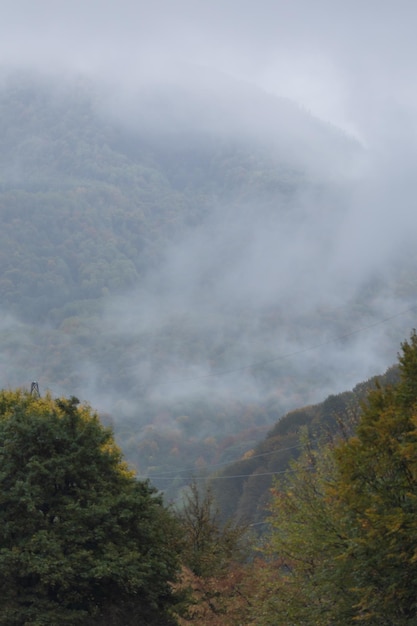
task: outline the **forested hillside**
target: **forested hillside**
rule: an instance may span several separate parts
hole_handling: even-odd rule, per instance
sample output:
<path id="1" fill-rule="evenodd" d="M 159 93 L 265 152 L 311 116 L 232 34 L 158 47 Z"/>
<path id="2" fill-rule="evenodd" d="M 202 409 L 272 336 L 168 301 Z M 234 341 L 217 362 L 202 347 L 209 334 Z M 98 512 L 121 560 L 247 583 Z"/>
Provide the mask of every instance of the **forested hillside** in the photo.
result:
<path id="1" fill-rule="evenodd" d="M 346 438 L 353 435 L 361 414 L 361 407 L 367 396 L 379 385 L 387 386 L 395 384 L 398 379 L 398 368 L 393 366 L 384 374 L 358 384 L 352 390 L 329 396 L 321 403 L 295 409 L 279 419 L 263 440 L 251 450 L 247 451 L 238 461 L 220 469 L 210 478 L 211 487 L 224 519 L 232 518 L 239 522 L 257 526 L 261 532 L 265 529 L 274 481 L 289 470 L 292 462 L 299 457 L 305 449 L 307 440 L 311 450 L 316 450 L 333 439 Z"/>
<path id="2" fill-rule="evenodd" d="M 291 413 L 270 431 L 270 451 L 246 457 L 249 461 L 279 453 L 279 435 L 300 434 L 297 457 L 275 474 L 268 506 L 268 526 L 260 542 L 245 524 L 222 523 L 213 492 L 194 481 L 184 494 L 182 505 L 167 508 L 148 481 L 139 481 L 126 464 L 110 429 L 102 425 L 97 414 L 74 398 L 54 398 L 19 389 L 0 391 L 1 467 L 1 588 L 0 613 L 4 624 L 26 623 L 127 624 L 234 626 L 241 623 L 268 626 L 279 621 L 303 625 L 360 623 L 408 625 L 415 622 L 416 456 L 417 331 L 402 345 L 398 366 L 391 368 L 383 378 L 358 385 L 352 392 L 330 397 L 322 404 Z"/>
<path id="3" fill-rule="evenodd" d="M 363 149 L 357 142 L 287 102 L 225 83 L 225 98 L 216 102 L 217 92 L 201 89 L 198 98 L 182 89 L 170 94 L 136 90 L 114 93 L 81 77 L 55 77 L 3 72 L 0 87 L 0 369 L 3 386 L 28 386 L 33 379 L 54 394 L 76 395 L 93 403 L 114 426 L 119 443 L 137 470 L 171 495 L 194 475 L 208 475 L 221 464 L 237 459 L 255 446 L 276 421 L 290 409 L 311 404 L 383 369 L 394 360 L 396 347 L 410 326 L 411 313 L 398 318 L 395 314 L 408 308 L 415 294 L 415 279 L 409 270 L 410 256 L 400 254 L 391 267 L 351 272 L 350 259 L 336 255 L 336 240 L 346 246 L 344 231 L 352 195 L 348 189 L 363 158 Z M 376 329 L 362 340 L 357 332 L 368 327 Z M 389 317 L 395 320 L 381 329 L 380 321 Z"/>

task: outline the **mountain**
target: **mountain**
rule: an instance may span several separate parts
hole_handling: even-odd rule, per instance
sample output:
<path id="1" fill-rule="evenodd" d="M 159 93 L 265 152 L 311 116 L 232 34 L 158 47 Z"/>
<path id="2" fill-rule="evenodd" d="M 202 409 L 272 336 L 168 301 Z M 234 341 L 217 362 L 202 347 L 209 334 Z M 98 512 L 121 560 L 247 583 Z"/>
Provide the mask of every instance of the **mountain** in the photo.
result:
<path id="1" fill-rule="evenodd" d="M 329 396 L 321 403 L 292 410 L 277 421 L 267 434 L 252 450 L 248 450 L 240 459 L 218 470 L 210 479 L 212 490 L 224 519 L 233 519 L 242 523 L 258 526 L 261 531 L 267 517 L 273 479 L 291 469 L 291 461 L 297 458 L 305 444 L 306 438 L 314 448 L 334 437 L 338 438 L 352 436 L 360 414 L 361 406 L 372 389 L 378 384 L 384 387 L 394 384 L 398 379 L 398 366 L 392 366 L 382 375 L 357 384 L 352 390 Z"/>
<path id="2" fill-rule="evenodd" d="M 190 83 L 171 85 L 106 85 L 82 76 L 50 76 L 3 71 L 0 82 L 0 368 L 3 386 L 28 386 L 33 379 L 56 394 L 75 395 L 92 403 L 115 428 L 116 435 L 130 462 L 170 497 L 195 474 L 208 475 L 216 464 L 226 464 L 252 448 L 289 409 L 313 403 L 374 373 L 394 360 L 393 351 L 412 324 L 412 311 L 386 327 L 380 321 L 410 306 L 416 291 L 411 255 L 388 271 L 383 263 L 358 268 L 338 252 L 347 249 L 352 232 L 344 229 L 355 200 L 356 182 L 363 164 L 364 150 L 356 141 L 290 103 L 225 79 L 201 74 Z M 364 338 L 358 331 L 373 328 Z"/>

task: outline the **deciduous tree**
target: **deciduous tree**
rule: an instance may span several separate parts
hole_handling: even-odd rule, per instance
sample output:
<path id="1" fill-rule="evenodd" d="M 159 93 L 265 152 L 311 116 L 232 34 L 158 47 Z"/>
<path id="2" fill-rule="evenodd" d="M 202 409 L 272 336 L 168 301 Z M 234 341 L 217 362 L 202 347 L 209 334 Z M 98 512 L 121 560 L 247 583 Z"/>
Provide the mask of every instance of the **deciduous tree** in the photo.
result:
<path id="1" fill-rule="evenodd" d="M 362 623 L 374 626 L 407 626 L 417 623 L 417 335 L 413 331 L 410 341 L 403 344 L 399 358 L 400 380 L 390 386 L 379 386 L 367 396 L 355 434 L 348 438 L 312 451 L 307 447 L 302 458 L 293 465 L 285 480 L 276 484 L 272 506 L 270 547 L 269 554 L 278 566 L 271 565 L 266 583 L 268 594 L 262 596 L 257 608 L 262 626 L 282 623 L 303 626 Z"/>
<path id="2" fill-rule="evenodd" d="M 416 623 L 417 619 L 417 337 L 414 331 L 409 342 L 403 344 L 400 359 L 400 382 L 391 388 L 378 388 L 370 395 L 355 436 L 336 449 L 338 477 L 334 491 L 345 510 L 345 522 L 349 528 L 349 545 L 343 557 L 354 571 L 358 611 L 358 618 L 373 624 L 392 624 L 399 625 Z"/>

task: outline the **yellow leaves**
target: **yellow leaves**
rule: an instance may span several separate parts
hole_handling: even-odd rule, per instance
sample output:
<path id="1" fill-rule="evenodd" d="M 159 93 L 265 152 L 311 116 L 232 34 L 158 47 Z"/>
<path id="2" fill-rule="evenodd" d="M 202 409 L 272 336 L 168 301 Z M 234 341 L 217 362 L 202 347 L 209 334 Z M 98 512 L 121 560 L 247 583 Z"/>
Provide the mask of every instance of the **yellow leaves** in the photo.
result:
<path id="1" fill-rule="evenodd" d="M 378 388 L 370 395 L 355 436 L 335 446 L 323 446 L 316 451 L 306 444 L 304 456 L 274 488 L 271 512 L 272 526 L 270 547 L 274 554 L 287 557 L 291 580 L 295 583 L 296 593 L 291 594 L 289 584 L 285 601 L 279 595 L 283 588 L 282 577 L 273 590 L 275 614 L 282 623 L 313 624 L 389 623 L 401 624 L 416 622 L 417 568 L 417 384 L 417 335 L 413 334 L 413 343 L 402 361 L 408 368 L 403 369 L 400 383 L 389 389 Z M 311 471 L 307 473 L 305 464 L 312 457 Z M 270 620 L 262 624 L 274 624 L 271 610 Z"/>
<path id="2" fill-rule="evenodd" d="M 243 460 L 251 459 L 254 454 L 254 450 L 252 449 L 247 451 L 246 451 L 242 457 Z"/>
<path id="3" fill-rule="evenodd" d="M 0 390 L 0 419 L 5 420 L 16 414 L 19 410 L 23 413 L 29 411 L 32 416 L 41 416 L 46 412 L 52 411 L 53 401 L 51 397 L 48 393 L 42 398 L 30 394 L 27 390 L 21 389 L 15 390 Z"/>

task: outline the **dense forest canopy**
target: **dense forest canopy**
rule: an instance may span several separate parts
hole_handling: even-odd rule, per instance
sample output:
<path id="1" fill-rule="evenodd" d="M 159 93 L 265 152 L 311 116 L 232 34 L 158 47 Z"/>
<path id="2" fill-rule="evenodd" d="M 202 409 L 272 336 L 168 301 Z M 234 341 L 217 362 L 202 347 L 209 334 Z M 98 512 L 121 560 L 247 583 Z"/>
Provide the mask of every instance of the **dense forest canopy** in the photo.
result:
<path id="1" fill-rule="evenodd" d="M 288 410 L 320 400 L 384 369 L 394 358 L 396 346 L 411 323 L 412 314 L 396 315 L 408 309 L 416 291 L 411 256 L 394 249 L 390 268 L 379 258 L 359 268 L 349 254 L 350 216 L 360 209 L 355 182 L 366 152 L 356 141 L 291 104 L 219 76 L 199 77 L 201 90 L 150 88 L 114 89 L 81 76 L 51 77 L 31 72 L 3 72 L 0 88 L 0 292 L 2 316 L 0 327 L 0 371 L 4 386 L 26 385 L 39 379 L 41 388 L 87 398 L 114 422 L 119 442 L 142 475 L 151 475 L 163 489 L 175 489 L 196 472 L 210 472 L 216 464 L 240 458 Z M 219 94 L 217 80 L 223 85 L 223 98 Z"/>

